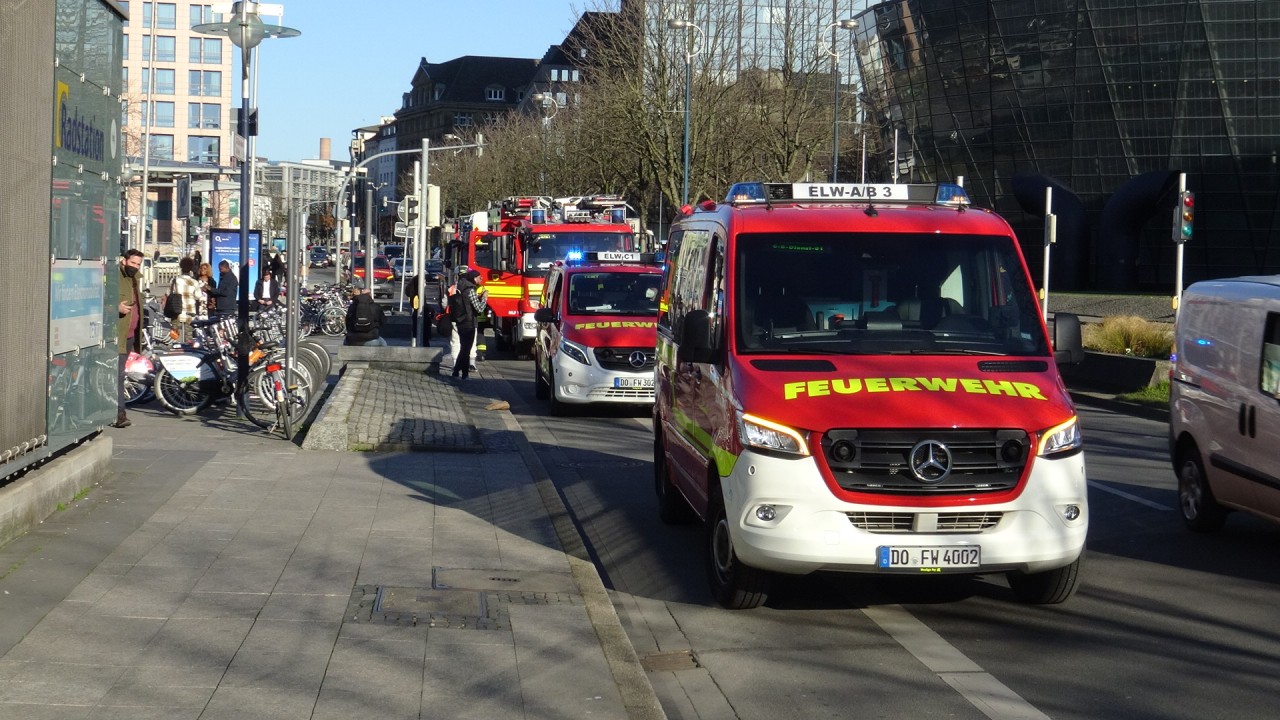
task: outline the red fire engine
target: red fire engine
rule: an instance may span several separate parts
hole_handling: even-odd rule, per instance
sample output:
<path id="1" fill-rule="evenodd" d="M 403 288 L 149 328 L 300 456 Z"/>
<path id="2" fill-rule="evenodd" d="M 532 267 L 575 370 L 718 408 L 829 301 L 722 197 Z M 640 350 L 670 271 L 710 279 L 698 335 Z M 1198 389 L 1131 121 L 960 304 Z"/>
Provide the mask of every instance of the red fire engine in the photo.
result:
<path id="1" fill-rule="evenodd" d="M 554 199 L 543 196 L 511 197 L 493 205 L 487 213 L 474 213 L 463 227 L 452 249 L 453 267 L 465 265 L 482 273 L 488 296 L 489 318 L 498 348 L 513 349 L 520 356 L 527 356 L 538 331 L 534 316 L 550 268 L 556 261 L 581 259 L 589 252 L 629 251 L 649 251 L 637 237 L 637 221 L 628 217 L 626 201 L 616 196 L 597 195 Z"/>

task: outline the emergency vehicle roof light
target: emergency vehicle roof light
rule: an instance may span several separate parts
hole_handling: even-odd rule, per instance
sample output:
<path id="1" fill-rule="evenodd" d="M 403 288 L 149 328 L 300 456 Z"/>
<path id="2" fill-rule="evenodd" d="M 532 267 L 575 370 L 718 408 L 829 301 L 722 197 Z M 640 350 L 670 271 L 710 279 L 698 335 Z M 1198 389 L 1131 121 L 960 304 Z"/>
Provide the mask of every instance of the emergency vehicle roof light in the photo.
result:
<path id="1" fill-rule="evenodd" d="M 816 202 L 829 203 L 848 202 L 880 205 L 905 204 L 945 205 L 961 207 L 970 205 L 970 199 L 963 187 L 953 183 L 921 184 L 794 183 L 743 182 L 732 185 L 724 201 L 735 205 L 768 204 L 783 202 Z"/>

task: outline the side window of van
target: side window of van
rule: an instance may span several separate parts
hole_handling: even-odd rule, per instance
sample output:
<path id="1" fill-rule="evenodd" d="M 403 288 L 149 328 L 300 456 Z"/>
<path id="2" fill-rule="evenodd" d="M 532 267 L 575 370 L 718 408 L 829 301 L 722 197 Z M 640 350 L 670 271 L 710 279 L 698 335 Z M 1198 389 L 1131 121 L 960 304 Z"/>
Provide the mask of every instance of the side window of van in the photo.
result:
<path id="1" fill-rule="evenodd" d="M 713 349 L 719 349 L 723 344 L 722 339 L 723 335 L 726 297 L 725 299 L 725 243 L 721 238 L 715 237 L 712 241 L 710 256 L 711 267 L 709 289 L 706 308 L 711 314 L 711 344 Z"/>
<path id="2" fill-rule="evenodd" d="M 1261 355 L 1260 390 L 1269 395 L 1280 398 L 1280 313 L 1268 313 Z"/>
<path id="3" fill-rule="evenodd" d="M 670 298 L 671 327 L 677 339 L 682 331 L 684 315 L 692 310 L 705 308 L 707 301 L 707 266 L 711 237 L 708 232 L 701 230 L 691 230 L 684 234 L 682 245 L 673 270 L 674 276 Z"/>
<path id="4" fill-rule="evenodd" d="M 543 290 L 541 301 L 542 307 L 547 307 L 551 308 L 557 312 L 559 312 L 558 304 L 556 302 L 556 293 L 559 283 L 559 275 L 553 272 L 548 278 Z"/>
<path id="5" fill-rule="evenodd" d="M 672 328 L 671 307 L 671 296 L 675 273 L 675 267 L 679 257 L 679 251 L 683 234 L 680 230 L 673 230 L 669 237 L 666 249 L 666 259 L 663 269 L 663 284 L 660 299 L 658 326 L 669 330 Z"/>

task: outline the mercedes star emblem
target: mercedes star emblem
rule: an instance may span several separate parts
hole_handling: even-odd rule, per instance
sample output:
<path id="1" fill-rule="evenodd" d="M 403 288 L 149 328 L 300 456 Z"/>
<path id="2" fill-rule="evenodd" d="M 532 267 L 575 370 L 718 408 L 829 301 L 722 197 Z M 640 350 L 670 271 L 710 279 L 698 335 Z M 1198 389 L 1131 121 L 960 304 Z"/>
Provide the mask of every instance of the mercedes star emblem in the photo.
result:
<path id="1" fill-rule="evenodd" d="M 915 445 L 911 450 L 908 459 L 912 474 L 921 482 L 927 484 L 936 484 L 947 478 L 951 472 L 952 458 L 950 451 L 944 443 L 934 440 L 923 440 Z"/>

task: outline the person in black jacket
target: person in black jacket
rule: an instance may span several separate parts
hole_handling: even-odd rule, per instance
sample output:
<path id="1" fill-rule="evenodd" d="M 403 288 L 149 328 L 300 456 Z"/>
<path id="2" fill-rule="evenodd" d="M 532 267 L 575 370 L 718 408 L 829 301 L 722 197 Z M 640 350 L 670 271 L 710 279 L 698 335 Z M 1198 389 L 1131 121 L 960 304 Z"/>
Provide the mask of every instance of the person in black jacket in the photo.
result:
<path id="1" fill-rule="evenodd" d="M 215 313 L 220 316 L 229 316 L 237 314 L 238 281 L 229 261 L 224 259 L 218 265 L 220 274 L 216 288 L 210 294 L 215 300 Z"/>
<path id="2" fill-rule="evenodd" d="M 346 333 L 344 344 L 350 346 L 356 345 L 369 346 L 387 346 L 387 341 L 379 335 L 385 319 L 384 310 L 374 300 L 364 282 L 357 278 L 352 281 L 356 292 L 346 314 Z"/>
<path id="3" fill-rule="evenodd" d="M 479 272 L 473 269 L 461 273 L 455 286 L 450 289 L 448 301 L 449 311 L 453 319 L 455 329 L 459 338 L 459 347 L 454 356 L 452 378 L 468 379 L 470 367 L 469 359 L 476 339 L 478 318 L 485 312 L 485 302 L 478 291 Z"/>
<path id="4" fill-rule="evenodd" d="M 262 275 L 257 281 L 251 298 L 253 302 L 253 310 L 269 309 L 275 306 L 276 301 L 280 295 L 280 290 L 278 281 L 269 268 L 263 268 Z"/>

